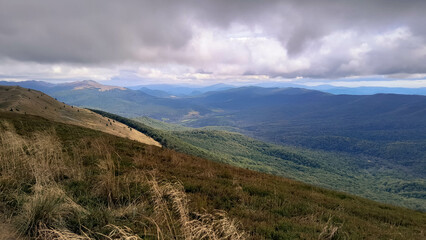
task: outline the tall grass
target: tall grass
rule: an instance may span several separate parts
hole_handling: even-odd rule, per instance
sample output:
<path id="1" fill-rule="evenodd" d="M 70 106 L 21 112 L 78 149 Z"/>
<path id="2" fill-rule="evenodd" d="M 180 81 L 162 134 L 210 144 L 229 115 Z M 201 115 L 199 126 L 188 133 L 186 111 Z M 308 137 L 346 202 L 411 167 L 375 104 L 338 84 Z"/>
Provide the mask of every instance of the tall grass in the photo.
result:
<path id="1" fill-rule="evenodd" d="M 155 208 L 155 218 L 159 226 L 164 226 L 160 235 L 167 239 L 172 236 L 190 240 L 203 239 L 215 240 L 224 239 L 245 239 L 245 233 L 239 230 L 236 223 L 228 218 L 226 212 L 222 211 L 218 211 L 213 214 L 204 213 L 206 214 L 192 213 L 195 217 L 191 218 L 188 209 L 188 200 L 182 184 L 178 181 L 172 182 L 168 181 L 162 182 L 158 182 L 155 177 L 152 176 L 149 182 L 151 186 L 152 198 Z"/>
<path id="2" fill-rule="evenodd" d="M 0 121 L 0 218 L 8 218 L 5 222 L 15 222 L 22 235 L 31 239 L 194 239 L 349 239 L 425 239 L 425 214 L 407 209 L 381 204 L 346 194 L 311 186 L 279 177 L 238 168 L 175 152 L 145 145 L 129 140 L 83 128 L 52 122 L 32 116 L 22 116 L 12 113 L 2 114 Z M 0 221 L 0 239 L 3 237 Z"/>
<path id="3" fill-rule="evenodd" d="M 13 178 L 21 182 L 36 183 L 40 185 L 48 185 L 58 179 L 70 174 L 68 171 L 67 161 L 68 157 L 62 152 L 62 147 L 54 132 L 50 131 L 35 133 L 31 138 L 26 139 L 15 133 L 12 125 L 3 122 L 3 130 L 0 135 L 0 170 L 2 179 Z"/>
<path id="4" fill-rule="evenodd" d="M 4 121 L 0 123 L 0 196 L 2 200 L 8 199 L 15 203 L 13 209 L 8 209 L 9 202 L 0 206 L 0 214 L 10 215 L 20 233 L 32 239 L 116 239 L 137 240 L 142 238 L 137 234 L 143 229 L 143 235 L 155 239 L 183 239 L 187 240 L 198 239 L 244 239 L 244 235 L 236 226 L 235 222 L 229 219 L 224 211 L 213 214 L 200 214 L 189 211 L 189 201 L 182 184 L 177 181 L 160 181 L 152 174 L 144 170 L 124 172 L 120 164 L 120 156 L 114 152 L 108 142 L 101 140 L 94 141 L 82 148 L 64 148 L 54 130 L 36 132 L 26 137 L 17 134 L 12 124 Z M 100 211 L 92 206 L 84 207 L 76 202 L 70 194 L 65 191 L 63 184 L 69 182 L 93 182 L 92 192 L 86 193 L 94 205 L 105 209 L 106 214 L 112 216 L 114 222 L 118 219 L 130 219 L 147 223 L 136 234 L 129 226 L 107 223 L 111 220 L 104 219 L 107 224 L 102 228 L 107 232 L 93 231 L 84 227 L 83 222 L 93 225 L 100 224 L 89 218 Z M 88 152 L 97 157 L 85 167 L 84 158 Z M 149 191 L 145 193 L 135 194 L 133 189 L 141 189 L 148 186 Z"/>
<path id="5" fill-rule="evenodd" d="M 17 219 L 17 223 L 19 223 L 19 230 L 23 233 L 30 236 L 37 236 L 45 229 L 65 229 L 67 226 L 67 222 L 72 218 L 78 218 L 86 213 L 86 210 L 67 197 L 61 188 L 57 186 L 43 186 L 37 185 L 32 195 L 28 196 L 21 212 Z"/>

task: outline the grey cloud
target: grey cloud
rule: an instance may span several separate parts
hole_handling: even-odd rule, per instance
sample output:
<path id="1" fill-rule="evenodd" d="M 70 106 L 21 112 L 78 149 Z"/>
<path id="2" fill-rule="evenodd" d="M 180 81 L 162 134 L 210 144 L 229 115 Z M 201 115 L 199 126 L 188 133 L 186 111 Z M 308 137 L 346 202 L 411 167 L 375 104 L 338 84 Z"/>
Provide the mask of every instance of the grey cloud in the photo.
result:
<path id="1" fill-rule="evenodd" d="M 7 58 L 19 61 L 29 61 L 41 63 L 102 64 L 118 64 L 126 61 L 163 63 L 182 61 L 187 65 L 197 61 L 180 52 L 191 39 L 193 35 L 193 24 L 208 28 L 212 27 L 225 28 L 236 22 L 251 26 L 259 25 L 269 34 L 279 39 L 292 58 L 306 53 L 309 46 L 315 46 L 321 38 L 337 31 L 352 30 L 367 34 L 373 34 L 402 26 L 408 27 L 416 38 L 426 40 L 426 13 L 426 1 L 374 0 L 340 0 L 290 0 L 286 1 L 272 0 L 197 0 L 170 1 L 160 0 L 153 1 L 143 0 L 111 1 L 99 0 L 75 0 L 71 1 L 57 0 L 0 0 L 0 58 Z M 411 48 L 407 51 L 407 46 L 401 46 L 389 52 L 379 49 L 373 49 L 362 68 L 342 71 L 342 67 L 350 61 L 349 55 L 337 53 L 309 69 L 291 73 L 265 72 L 272 75 L 321 77 L 360 74 L 388 74 L 398 72 L 411 73 L 426 72 L 425 57 L 413 58 Z"/>
<path id="2" fill-rule="evenodd" d="M 166 4 L 162 1 L 126 1 L 126 3 L 119 1 L 63 1 L 59 0 L 31 1 L 0 1 L 0 55 L 14 59 L 25 61 L 46 62 L 50 63 L 59 62 L 91 63 L 128 60 L 143 60 L 138 58 L 138 52 L 142 48 L 178 48 L 185 44 L 191 35 L 188 25 L 183 19 L 176 1 L 171 1 Z"/>

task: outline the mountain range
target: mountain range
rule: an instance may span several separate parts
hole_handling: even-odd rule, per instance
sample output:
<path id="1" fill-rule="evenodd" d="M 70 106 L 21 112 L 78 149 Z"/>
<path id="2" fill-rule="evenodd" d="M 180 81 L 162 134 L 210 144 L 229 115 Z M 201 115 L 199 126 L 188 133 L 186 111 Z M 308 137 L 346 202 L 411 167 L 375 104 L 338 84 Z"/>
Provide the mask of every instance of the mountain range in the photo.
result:
<path id="1" fill-rule="evenodd" d="M 267 82 L 265 83 L 257 83 L 249 86 L 268 88 L 302 88 L 335 94 L 358 95 L 371 95 L 381 93 L 415 95 L 426 95 L 426 88 L 415 88 L 393 87 L 339 87 L 331 85 L 319 85 L 311 86 L 307 85 L 286 83 Z M 139 90 L 154 96 L 165 97 L 177 96 L 182 97 L 199 95 L 211 91 L 218 91 L 227 90 L 233 88 L 238 88 L 238 86 L 225 84 L 217 84 L 209 86 L 187 86 L 168 84 L 152 84 L 150 85 L 142 85 L 127 87 L 130 89 Z"/>
<path id="2" fill-rule="evenodd" d="M 186 236 L 191 239 L 341 239 L 345 238 L 400 239 L 423 239 L 426 216 L 424 212 L 379 203 L 346 193 L 325 189 L 317 186 L 338 189 L 386 202 L 386 198 L 394 204 L 407 206 L 424 211 L 424 178 L 406 175 L 398 167 L 397 163 L 372 158 L 367 155 L 362 158 L 335 151 L 311 150 L 307 148 L 275 145 L 221 129 L 238 129 L 237 127 L 215 126 L 196 128 L 171 124 L 145 117 L 131 119 L 98 110 L 89 110 L 66 104 L 36 90 L 13 86 L 0 86 L 0 236 L 9 239 L 134 239 L 145 238 L 164 239 Z M 292 96 L 310 95 L 311 91 L 302 89 L 266 90 L 249 88 L 254 100 L 277 93 Z M 95 91 L 105 94 L 129 90 L 92 85 L 69 84 L 67 93 Z M 286 176 L 314 184 L 310 185 L 281 177 Z M 223 112 L 238 109 L 238 101 Z M 206 107 L 212 97 L 210 93 L 204 96 Z M 132 138 L 131 133 L 144 136 L 143 140 Z M 316 92 L 313 97 L 330 95 Z"/>
<path id="3" fill-rule="evenodd" d="M 301 88 L 278 88 L 244 87 L 207 92 L 200 95 L 183 97 L 163 97 L 153 96 L 141 91 L 101 85 L 90 81 L 77 83 L 56 85 L 39 82 L 22 82 L 21 86 L 29 86 L 47 92 L 61 101 L 78 106 L 99 109 L 126 117 L 130 117 L 147 125 L 169 131 L 168 136 L 180 136 L 179 145 L 174 145 L 175 149 L 186 149 L 186 153 L 249 168 L 269 172 L 328 187 L 354 193 L 374 199 L 419 209 L 425 209 L 426 185 L 425 181 L 426 163 L 426 96 L 391 94 L 359 95 L 339 95 Z M 319 168 L 327 174 L 317 173 L 311 178 L 304 176 L 314 173 L 315 163 L 311 160 L 309 170 L 301 170 L 302 175 L 294 174 L 299 171 L 277 170 L 286 165 L 271 153 L 284 146 L 297 149 L 292 152 L 305 153 L 305 159 L 321 159 L 322 163 L 328 162 L 329 169 L 323 165 Z M 220 153 L 208 146 L 212 145 L 219 149 L 232 145 L 233 140 L 239 143 L 237 149 L 246 152 L 241 146 L 256 150 L 250 155 L 242 155 L 237 151 Z M 237 132 L 264 142 L 268 145 L 235 135 L 230 135 L 222 130 Z M 177 131 L 169 123 L 180 124 L 178 128 L 188 130 L 185 132 Z M 338 174 L 344 176 L 328 178 L 328 174 Z M 373 190 L 361 186 L 373 183 Z M 386 197 L 384 192 L 393 194 L 396 198 Z M 158 120 L 149 120 L 141 116 L 153 118 Z M 346 180 L 359 178 L 354 182 Z M 255 164 L 249 162 L 254 160 L 259 162 Z M 168 123 L 162 123 L 158 119 Z"/>

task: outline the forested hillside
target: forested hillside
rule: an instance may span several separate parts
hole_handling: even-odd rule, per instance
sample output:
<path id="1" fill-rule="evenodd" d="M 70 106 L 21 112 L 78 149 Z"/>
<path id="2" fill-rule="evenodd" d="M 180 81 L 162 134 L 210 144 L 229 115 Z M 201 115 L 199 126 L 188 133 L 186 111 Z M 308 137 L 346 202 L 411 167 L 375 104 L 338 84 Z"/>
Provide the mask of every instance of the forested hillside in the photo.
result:
<path id="1" fill-rule="evenodd" d="M 349 154 L 314 150 L 297 147 L 288 147 L 266 143 L 236 133 L 207 129 L 209 128 L 192 129 L 157 121 L 147 118 L 140 118 L 133 120 L 128 119 L 112 114 L 96 110 L 92 110 L 103 115 L 124 123 L 152 137 L 166 147 L 182 152 L 241 167 L 296 179 L 304 182 L 359 195 L 380 201 L 422 210 L 426 210 L 426 184 L 423 178 L 409 175 L 400 171 L 398 166 L 378 158 L 362 157 L 355 157 Z"/>

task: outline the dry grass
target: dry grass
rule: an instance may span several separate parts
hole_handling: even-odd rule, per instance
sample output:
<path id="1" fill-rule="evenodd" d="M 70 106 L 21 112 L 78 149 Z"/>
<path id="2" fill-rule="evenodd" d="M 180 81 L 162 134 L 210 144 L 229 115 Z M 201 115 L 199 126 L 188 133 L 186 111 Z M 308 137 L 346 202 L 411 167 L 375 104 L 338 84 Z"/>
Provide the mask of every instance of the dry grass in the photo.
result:
<path id="1" fill-rule="evenodd" d="M 0 164 L 1 178 L 14 178 L 22 181 L 25 180 L 28 182 L 34 182 L 41 185 L 47 185 L 69 173 L 67 163 L 68 158 L 62 151 L 62 147 L 54 132 L 48 131 L 34 134 L 32 138 L 28 139 L 25 139 L 14 132 L 13 128 L 10 125 L 3 123 L 6 128 L 0 135 L 0 141 L 1 145 L 0 152 Z"/>
<path id="2" fill-rule="evenodd" d="M 123 124 L 104 117 L 89 110 L 67 105 L 45 94 L 35 90 L 28 91 L 28 89 L 14 86 L 0 86 L 0 103 L 3 103 L 0 107 L 0 112 L 8 111 L 12 108 L 16 113 L 25 114 L 29 114 L 43 117 L 54 121 L 86 127 L 118 136 L 138 141 L 143 143 L 161 147 L 161 144 L 142 133 L 134 129 L 131 129 Z"/>
<path id="3" fill-rule="evenodd" d="M 325 240 L 344 239 L 349 239 L 349 236 L 345 233 L 340 230 L 343 224 L 337 224 L 333 223 L 333 218 L 331 217 L 330 216 L 328 220 L 326 223 L 323 228 L 322 232 L 319 234 L 318 239 L 319 240 Z"/>
<path id="4" fill-rule="evenodd" d="M 237 226 L 236 222 L 228 217 L 226 212 L 222 211 L 218 211 L 213 214 L 198 214 L 197 218 L 191 221 L 187 224 L 190 230 L 192 239 L 209 239 L 213 240 L 226 239 L 245 239 L 245 233 L 240 230 Z"/>
<path id="5" fill-rule="evenodd" d="M 106 226 L 109 228 L 112 228 L 112 230 L 107 237 L 111 240 L 139 240 L 141 239 L 138 235 L 134 234 L 132 230 L 129 228 L 125 226 L 123 227 L 121 227 L 114 225 L 111 224 Z"/>
<path id="6" fill-rule="evenodd" d="M 70 167 L 67 161 L 69 158 L 63 152 L 59 141 L 55 136 L 54 132 L 42 132 L 34 134 L 31 138 L 25 139 L 14 132 L 14 130 L 8 123 L 2 122 L 3 129 L 0 139 L 1 146 L 0 151 L 0 180 L 3 182 L 12 182 L 13 187 L 9 189 L 2 189 L 2 194 L 7 195 L 9 190 L 14 190 L 15 195 L 23 204 L 19 215 L 15 218 L 21 232 L 30 236 L 37 236 L 40 229 L 65 226 L 66 218 L 72 215 L 85 213 L 84 209 L 67 196 L 60 186 L 55 182 L 66 175 L 70 175 L 67 171 Z M 21 189 L 31 183 L 30 194 L 17 194 Z"/>
<path id="7" fill-rule="evenodd" d="M 189 202 L 182 184 L 177 181 L 158 181 L 152 174 L 148 174 L 144 171 L 135 171 L 121 174 L 120 156 L 112 151 L 108 143 L 102 140 L 93 141 L 88 148 L 72 148 L 72 157 L 65 151 L 54 130 L 33 133 L 30 137 L 25 138 L 17 134 L 12 125 L 3 120 L 0 124 L 0 180 L 2 184 L 1 194 L 8 197 L 12 196 L 22 202 L 18 215 L 12 218 L 21 233 L 34 239 L 56 239 L 61 240 L 80 239 L 136 240 L 141 238 L 128 227 L 109 224 L 105 227 L 111 229 L 109 234 L 96 233 L 86 229 L 88 234 L 82 231 L 76 233 L 69 230 L 69 222 L 76 222 L 88 215 L 90 210 L 85 209 L 73 201 L 66 193 L 60 183 L 64 179 L 83 181 L 87 180 L 82 172 L 84 168 L 81 157 L 89 151 L 97 157 L 95 167 L 99 173 L 95 177 L 95 183 L 93 187 L 93 194 L 98 197 L 106 199 L 107 207 L 113 216 L 120 218 L 142 219 L 150 223 L 144 227 L 145 236 L 150 236 L 156 239 L 243 239 L 244 234 L 240 232 L 233 221 L 229 220 L 225 212 L 218 212 L 214 214 L 206 214 L 190 213 L 188 208 Z M 131 198 L 130 184 L 150 186 L 150 202 L 138 197 Z M 150 204 L 154 212 L 145 211 Z M 31 187 L 24 191 L 25 186 Z M 191 219 L 190 215 L 196 217 Z"/>
<path id="8" fill-rule="evenodd" d="M 217 240 L 222 239 L 245 239 L 245 233 L 238 228 L 236 223 L 228 218 L 226 212 L 222 211 L 218 211 L 213 214 L 207 214 L 191 213 L 197 217 L 190 219 L 188 207 L 188 200 L 182 184 L 178 181 L 172 182 L 167 181 L 163 182 L 158 182 L 152 175 L 150 182 L 153 200 L 155 208 L 155 220 L 158 226 L 165 226 L 160 231 L 159 236 L 163 236 L 161 239 L 173 236 L 178 239 L 192 240 L 201 239 Z"/>
<path id="9" fill-rule="evenodd" d="M 86 235 L 80 235 L 72 232 L 66 229 L 49 229 L 45 228 L 39 230 L 39 234 L 36 239 L 39 240 L 90 240 L 94 239 Z"/>
<path id="10" fill-rule="evenodd" d="M 202 239 L 349 239 L 376 239 L 424 239 L 424 214 L 408 210 L 379 204 L 352 196 L 342 199 L 333 191 L 312 187 L 286 179 L 220 164 L 124 139 L 73 126 L 51 122 L 31 116 L 27 119 L 17 114 L 9 114 L 11 117 L 0 115 L 7 122 L 0 122 L 0 218 L 9 217 L 10 222 L 17 222 L 30 239 Z M 214 209 L 226 209 L 226 213 Z M 232 218 L 238 218 L 238 224 Z"/>
<path id="11" fill-rule="evenodd" d="M 141 240 L 140 236 L 135 235 L 131 229 L 125 226 L 121 227 L 111 224 L 110 224 L 105 227 L 112 229 L 108 235 L 103 234 L 99 233 L 93 233 L 97 238 L 92 237 L 85 233 L 81 235 L 72 232 L 66 229 L 51 229 L 47 228 L 39 230 L 39 236 L 35 239 L 46 240 L 93 240 L 97 239 L 114 240 Z"/>
<path id="12" fill-rule="evenodd" d="M 56 182 L 57 180 L 70 173 L 66 173 L 70 167 L 67 162 L 68 158 L 63 152 L 59 141 L 55 136 L 54 132 L 42 132 L 34 134 L 31 138 L 26 139 L 15 133 L 13 127 L 6 122 L 2 122 L 2 130 L 0 136 L 0 181 L 10 185 L 2 184 L 1 194 L 4 196 L 10 196 L 19 202 L 22 202 L 22 207 L 19 214 L 15 219 L 20 232 L 33 237 L 38 236 L 40 229 L 54 227 L 61 227 L 65 225 L 66 219 L 69 215 L 84 214 L 85 210 L 70 199 Z M 29 185 L 33 185 L 29 188 L 30 194 L 23 194 L 24 188 Z"/>
<path id="13" fill-rule="evenodd" d="M 101 173 L 98 177 L 98 184 L 94 188 L 94 190 L 98 196 L 106 196 L 108 200 L 108 207 L 112 207 L 114 204 L 114 200 L 118 198 L 121 193 L 120 183 L 120 179 L 116 174 L 119 168 L 119 163 L 112 158 L 110 152 L 106 152 L 104 157 L 97 165 L 101 172 Z"/>
<path id="14" fill-rule="evenodd" d="M 61 229 L 66 227 L 68 218 L 80 218 L 88 212 L 85 209 L 66 196 L 65 192 L 57 185 L 47 186 L 42 186 L 38 184 L 34 186 L 34 193 L 30 196 L 28 196 L 21 212 L 17 219 L 20 231 L 25 234 L 31 236 L 37 236 L 40 234 L 40 230 L 45 229 Z"/>
<path id="15" fill-rule="evenodd" d="M 151 191 L 152 201 L 154 206 L 155 212 L 154 221 L 160 226 L 164 226 L 164 229 L 161 231 L 162 235 L 171 236 L 178 236 L 185 237 L 185 239 L 188 239 L 188 231 L 186 231 L 186 223 L 189 222 L 188 215 L 187 203 L 187 199 L 182 189 L 182 185 L 177 182 L 174 183 L 170 182 L 163 182 L 159 183 L 153 176 L 149 182 L 151 186 Z"/>

